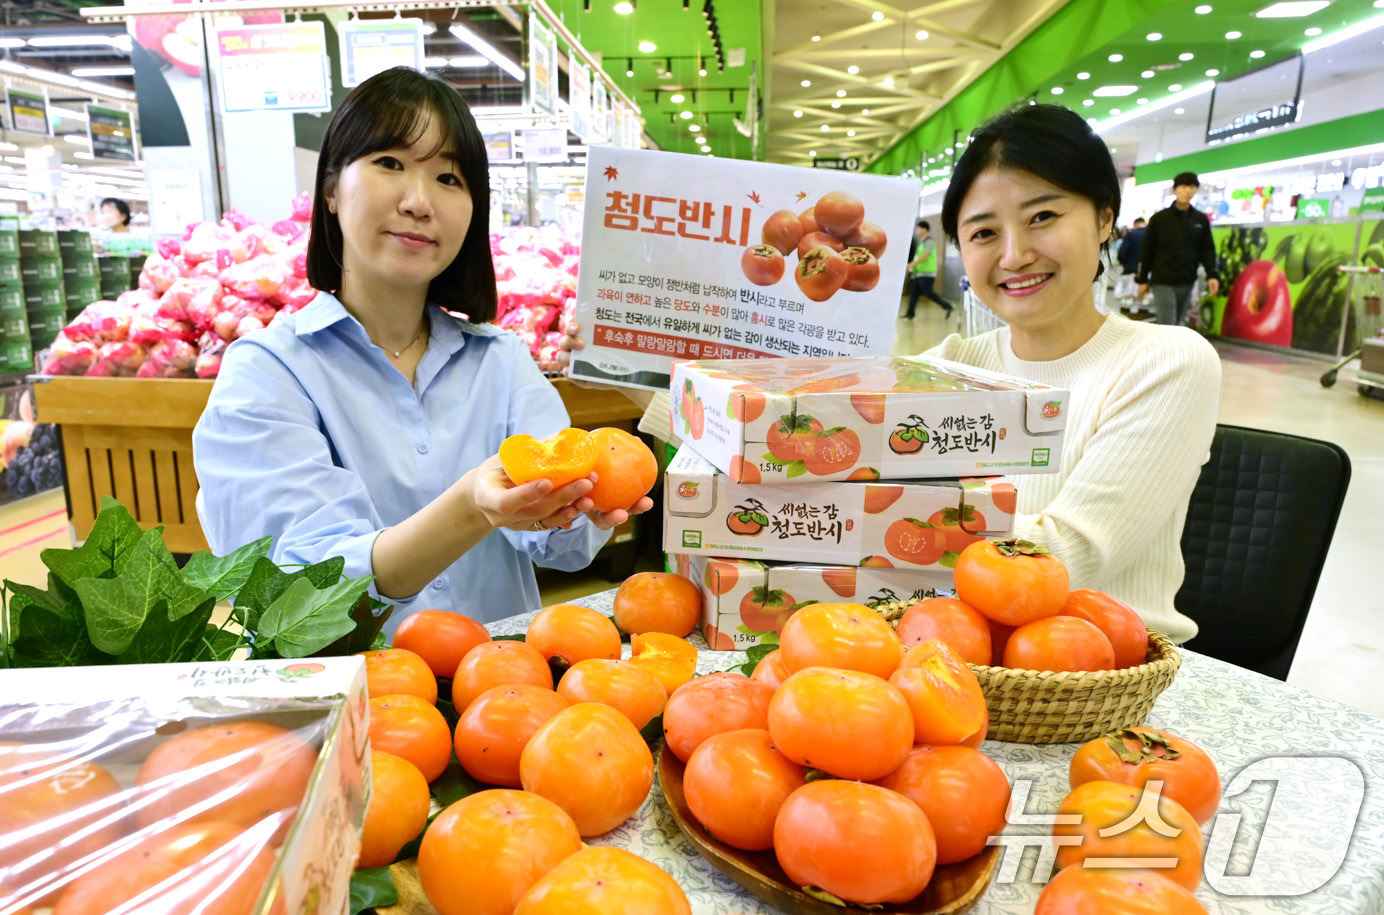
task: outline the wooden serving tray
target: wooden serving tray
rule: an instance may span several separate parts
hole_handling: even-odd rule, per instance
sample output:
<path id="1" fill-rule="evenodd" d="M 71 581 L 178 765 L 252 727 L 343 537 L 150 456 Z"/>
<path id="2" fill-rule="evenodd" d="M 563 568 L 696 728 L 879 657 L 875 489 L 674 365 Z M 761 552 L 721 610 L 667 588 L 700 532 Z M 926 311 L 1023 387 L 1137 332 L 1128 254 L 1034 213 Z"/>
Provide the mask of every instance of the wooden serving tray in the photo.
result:
<path id="1" fill-rule="evenodd" d="M 684 765 L 664 743 L 659 759 L 658 776 L 662 792 L 679 828 L 701 855 L 717 869 L 761 900 L 790 915 L 840 915 L 867 910 L 851 906 L 843 908 L 812 898 L 790 882 L 772 851 L 748 852 L 718 842 L 698 823 L 688 807 L 683 789 Z M 988 888 L 999 861 L 999 846 L 989 846 L 975 857 L 955 864 L 938 866 L 925 891 L 909 903 L 884 905 L 868 911 L 906 915 L 951 915 L 969 910 Z"/>

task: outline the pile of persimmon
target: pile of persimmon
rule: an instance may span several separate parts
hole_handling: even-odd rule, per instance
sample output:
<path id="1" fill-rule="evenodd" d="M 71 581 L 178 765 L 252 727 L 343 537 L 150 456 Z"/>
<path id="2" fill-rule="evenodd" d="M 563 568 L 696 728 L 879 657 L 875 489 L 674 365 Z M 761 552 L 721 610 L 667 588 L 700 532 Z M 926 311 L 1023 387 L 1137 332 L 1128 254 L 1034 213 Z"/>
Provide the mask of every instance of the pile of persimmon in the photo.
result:
<path id="1" fill-rule="evenodd" d="M 715 839 L 743 850 L 772 850 L 789 880 L 858 905 L 908 902 L 926 889 L 936 866 L 960 862 L 983 851 L 988 837 L 1002 831 L 1011 788 L 1002 770 L 979 747 L 989 723 L 979 682 L 963 660 L 938 639 L 906 649 L 890 625 L 860 603 L 817 603 L 799 610 L 783 626 L 778 649 L 761 659 L 750 678 L 730 671 L 696 678 L 671 694 L 662 720 L 667 747 L 686 764 L 683 786 L 690 811 Z"/>
<path id="2" fill-rule="evenodd" d="M 1018 539 L 974 542 L 959 553 L 954 570 L 956 598 L 930 598 L 911 605 L 898 622 L 897 633 L 906 645 L 940 638 L 970 664 L 1047 671 L 1095 671 L 1132 667 L 1145 662 L 1150 636 L 1137 612 L 1103 592 L 1083 589 L 1069 591 L 1066 567 L 1046 549 Z"/>
<path id="3" fill-rule="evenodd" d="M 793 275 L 802 293 L 813 301 L 825 301 L 841 290 L 868 291 L 877 285 L 880 275 L 878 258 L 882 256 L 887 244 L 886 234 L 879 226 L 866 220 L 863 202 L 849 192 L 833 191 L 824 195 L 811 207 L 797 214 L 790 210 L 780 210 L 770 215 L 762 228 L 761 244 L 749 247 L 742 256 L 742 272 L 751 283 L 763 286 L 777 284 L 786 273 L 787 259 L 795 254 L 799 261 Z"/>
<path id="4" fill-rule="evenodd" d="M 517 485 L 544 478 L 551 482 L 554 490 L 595 473 L 596 479 L 588 495 L 597 509 L 603 512 L 629 509 L 652 488 L 657 476 L 657 462 L 651 450 L 635 435 L 615 427 L 604 427 L 591 431 L 567 428 L 542 441 L 525 434 L 510 435 L 500 445 L 498 456 L 506 475 Z"/>
<path id="5" fill-rule="evenodd" d="M 689 911 L 677 885 L 657 868 L 632 855 L 583 859 L 568 867 L 587 837 L 605 834 L 627 820 L 646 801 L 653 779 L 653 756 L 639 730 L 663 712 L 669 692 L 693 677 L 696 648 L 670 632 L 689 629 L 686 590 L 696 588 L 676 574 L 645 573 L 631 578 L 615 616 L 633 629 L 630 658 L 622 659 L 621 632 L 610 618 L 586 607 L 558 603 L 537 613 L 522 640 L 492 639 L 484 627 L 462 615 L 433 609 L 414 613 L 401 623 L 392 648 L 366 653 L 374 766 L 374 793 L 367 812 L 360 866 L 387 866 L 420 832 L 419 877 L 425 894 L 441 914 L 540 912 L 557 901 L 525 903 L 526 899 L 561 900 L 591 892 L 590 879 L 620 880 L 622 896 L 590 896 L 602 911 L 639 911 L 643 901 L 658 900 L 657 911 Z M 453 804 L 428 825 L 429 785 L 450 765 L 452 757 L 473 780 L 490 787 Z M 454 732 L 436 706 L 441 677 L 458 717 Z"/>
<path id="6" fill-rule="evenodd" d="M 1046 887 L 1034 911 L 1042 915 L 1079 911 L 1106 911 L 1109 900 L 1132 895 L 1142 900 L 1141 910 L 1191 915 L 1206 912 L 1191 894 L 1200 884 L 1203 867 L 1204 843 L 1201 827 L 1215 814 L 1221 795 L 1220 775 L 1208 754 L 1193 743 L 1164 731 L 1144 727 L 1123 729 L 1085 743 L 1075 754 L 1069 768 L 1070 792 L 1058 807 L 1058 815 L 1073 815 L 1070 822 L 1053 825 L 1053 836 L 1059 838 L 1056 861 L 1060 871 Z M 1152 862 L 1161 858 L 1156 871 L 1086 863 L 1102 859 L 1121 859 Z"/>
<path id="7" fill-rule="evenodd" d="M 68 743 L 48 744 L 0 741 L 0 911 L 23 913 L 50 906 L 57 915 L 99 915 L 116 910 L 189 911 L 189 900 L 208 900 L 202 911 L 215 915 L 252 912 L 271 874 L 279 848 L 306 793 L 319 751 L 299 733 L 268 721 L 246 720 L 208 724 L 182 730 L 157 745 L 142 761 L 130 787 L 122 786 L 111 771 Z"/>

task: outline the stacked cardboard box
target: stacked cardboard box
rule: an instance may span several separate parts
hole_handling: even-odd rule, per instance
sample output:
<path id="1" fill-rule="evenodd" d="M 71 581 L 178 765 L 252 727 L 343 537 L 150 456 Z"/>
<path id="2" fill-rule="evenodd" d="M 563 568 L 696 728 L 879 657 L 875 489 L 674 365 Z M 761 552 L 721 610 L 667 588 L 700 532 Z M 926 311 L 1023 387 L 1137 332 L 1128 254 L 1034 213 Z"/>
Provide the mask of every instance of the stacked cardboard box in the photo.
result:
<path id="1" fill-rule="evenodd" d="M 27 371 L 32 368 L 32 354 L 20 268 L 18 231 L 13 229 L 0 229 L 0 375 Z"/>
<path id="2" fill-rule="evenodd" d="M 673 372 L 673 424 L 685 443 L 665 476 L 665 549 L 704 592 L 703 632 L 714 648 L 742 648 L 766 640 L 796 608 L 814 601 L 849 600 L 868 604 L 950 593 L 955 557 L 971 542 L 1010 534 L 1017 495 L 1014 482 L 996 476 L 1049 471 L 1058 466 L 1068 392 L 952 363 L 888 357 L 679 363 Z"/>
<path id="3" fill-rule="evenodd" d="M 36 352 L 49 346 L 67 321 L 66 298 L 63 269 L 56 232 L 41 230 L 19 230 L 19 239 L 21 280 L 32 348 Z"/>
<path id="4" fill-rule="evenodd" d="M 102 298 L 100 276 L 90 234 L 79 230 L 70 230 L 57 233 L 63 273 L 66 311 L 69 320 L 89 304 Z"/>

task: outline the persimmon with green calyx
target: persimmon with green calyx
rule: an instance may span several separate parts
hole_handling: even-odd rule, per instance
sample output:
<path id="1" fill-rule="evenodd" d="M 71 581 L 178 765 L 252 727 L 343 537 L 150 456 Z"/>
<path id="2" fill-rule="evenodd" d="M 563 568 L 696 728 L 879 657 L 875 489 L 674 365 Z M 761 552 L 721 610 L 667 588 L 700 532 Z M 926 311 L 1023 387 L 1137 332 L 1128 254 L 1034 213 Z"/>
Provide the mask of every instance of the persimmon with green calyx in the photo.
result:
<path id="1" fill-rule="evenodd" d="M 1069 768 L 1069 783 L 1072 788 L 1089 781 L 1106 780 L 1141 787 L 1151 781 L 1163 781 L 1162 794 L 1182 805 L 1200 825 L 1206 823 L 1217 812 L 1222 792 L 1219 774 L 1213 760 L 1202 748 L 1183 738 L 1154 728 L 1136 727 L 1121 729 L 1083 744 L 1074 755 Z"/>
<path id="2" fill-rule="evenodd" d="M 520 485 L 538 479 L 548 479 L 555 488 L 588 476 L 596 466 L 598 458 L 598 445 L 591 433 L 580 429 L 569 428 L 562 430 L 551 437 L 540 441 L 527 434 L 510 435 L 501 443 L 498 454 L 502 467 L 511 480 Z"/>

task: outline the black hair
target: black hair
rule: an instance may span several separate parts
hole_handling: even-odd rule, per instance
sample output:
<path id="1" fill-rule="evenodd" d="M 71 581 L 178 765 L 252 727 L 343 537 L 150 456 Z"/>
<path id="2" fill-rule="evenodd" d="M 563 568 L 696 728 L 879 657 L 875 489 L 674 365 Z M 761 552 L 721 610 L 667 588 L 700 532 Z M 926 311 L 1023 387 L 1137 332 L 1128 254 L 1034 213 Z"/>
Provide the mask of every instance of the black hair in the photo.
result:
<path id="1" fill-rule="evenodd" d="M 1194 172 L 1187 171 L 1178 174 L 1173 178 L 1173 187 L 1186 186 L 1200 187 L 1200 182 L 1198 177 Z"/>
<path id="2" fill-rule="evenodd" d="M 1142 217 L 1136 217 L 1133 222 L 1136 227 L 1141 223 L 1146 223 L 1146 220 Z"/>
<path id="3" fill-rule="evenodd" d="M 930 224 L 927 220 L 919 219 L 916 224 L 916 228 L 920 228 L 925 229 L 930 231 Z"/>
<path id="4" fill-rule="evenodd" d="M 472 322 L 491 322 L 497 314 L 497 289 L 488 233 L 490 199 L 486 147 L 473 116 L 457 90 L 437 77 L 399 66 L 373 76 L 352 90 L 331 119 L 319 154 L 306 261 L 308 282 L 316 289 L 334 292 L 341 286 L 343 240 L 339 220 L 327 207 L 326 197 L 333 192 L 341 170 L 358 159 L 378 151 L 407 146 L 421 138 L 434 119 L 441 129 L 441 143 L 428 155 L 436 155 L 449 146 L 473 201 L 470 225 L 458 255 L 430 284 L 427 300 L 447 309 L 465 313 Z"/>
<path id="5" fill-rule="evenodd" d="M 1080 115 L 1063 106 L 1047 104 L 1021 104 L 995 117 L 975 131 L 971 140 L 957 162 L 942 203 L 943 233 L 957 241 L 960 205 L 977 177 L 990 166 L 1024 170 L 1058 187 L 1092 201 L 1098 216 L 1108 208 L 1117 218 L 1121 200 L 1120 179 L 1107 146 Z M 1103 264 L 1098 262 L 1096 278 L 1103 272 Z"/>
<path id="6" fill-rule="evenodd" d="M 109 197 L 104 199 L 100 202 L 100 206 L 103 207 L 108 204 L 112 205 L 122 216 L 122 224 L 128 226 L 131 221 L 131 211 L 128 203 L 121 199 Z"/>

